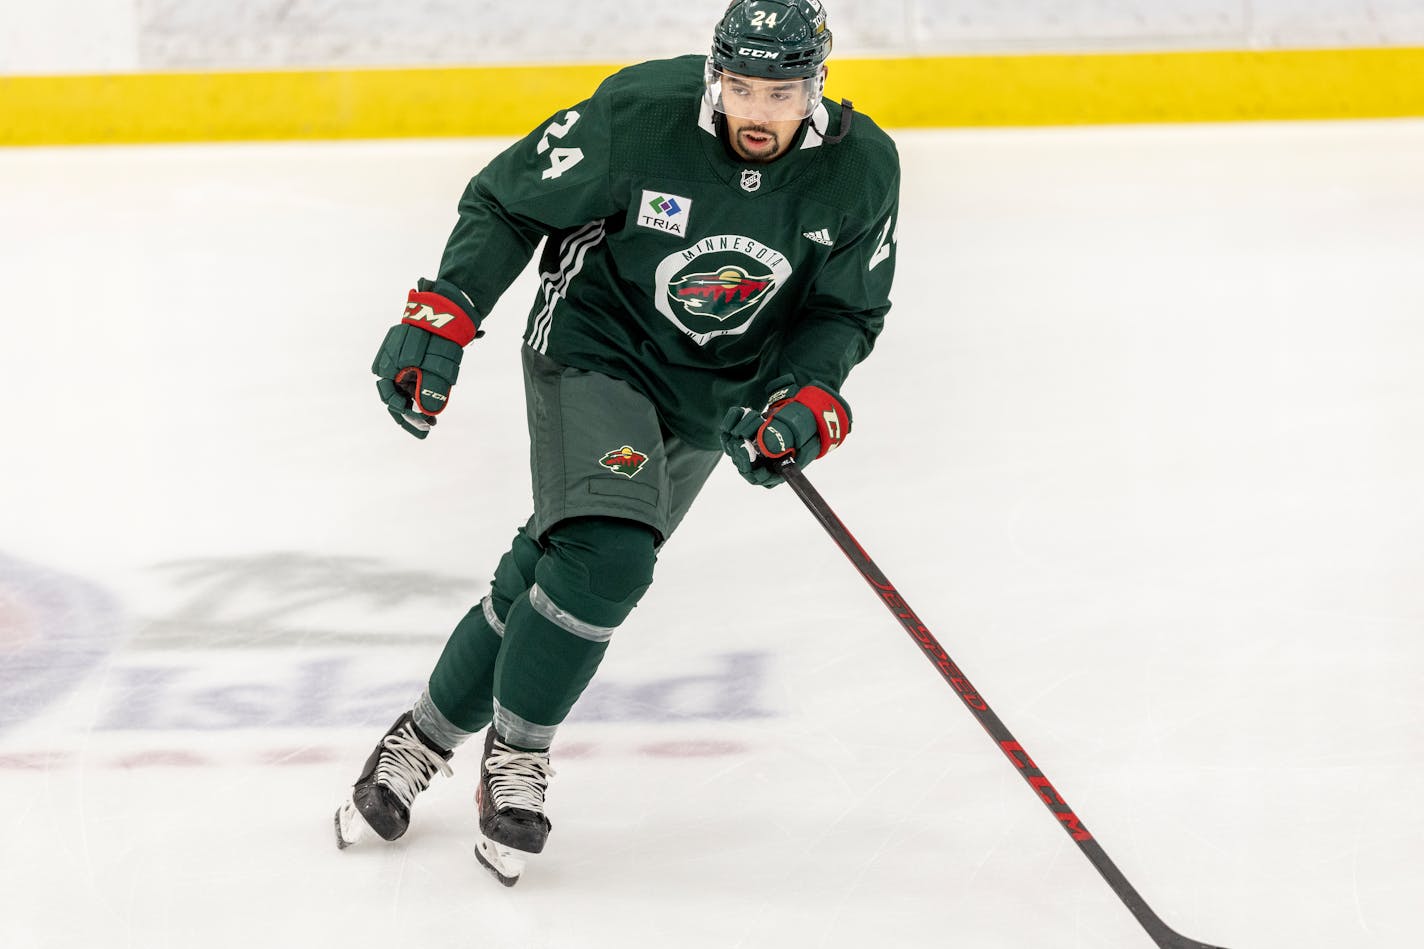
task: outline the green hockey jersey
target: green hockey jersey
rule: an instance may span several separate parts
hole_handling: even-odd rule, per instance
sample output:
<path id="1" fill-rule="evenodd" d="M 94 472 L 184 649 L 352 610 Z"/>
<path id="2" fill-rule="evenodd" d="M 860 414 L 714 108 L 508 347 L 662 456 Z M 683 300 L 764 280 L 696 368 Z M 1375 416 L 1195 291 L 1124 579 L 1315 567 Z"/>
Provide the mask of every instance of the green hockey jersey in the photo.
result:
<path id="1" fill-rule="evenodd" d="M 772 380 L 785 374 L 839 388 L 853 366 L 869 354 L 888 308 L 895 263 L 899 163 L 892 140 L 864 115 L 854 113 L 847 136 L 838 142 L 843 106 L 824 102 L 785 155 L 765 165 L 741 161 L 724 146 L 702 97 L 704 56 L 689 56 L 628 67 L 603 82 L 592 97 L 559 114 L 498 156 L 471 181 L 459 205 L 459 219 L 444 252 L 436 290 L 472 306 L 479 323 L 532 257 L 541 239 L 548 239 L 540 258 L 541 288 L 528 317 L 525 343 L 558 362 L 624 379 L 655 403 L 667 428 L 698 448 L 718 448 L 717 425 L 729 405 L 761 405 Z"/>

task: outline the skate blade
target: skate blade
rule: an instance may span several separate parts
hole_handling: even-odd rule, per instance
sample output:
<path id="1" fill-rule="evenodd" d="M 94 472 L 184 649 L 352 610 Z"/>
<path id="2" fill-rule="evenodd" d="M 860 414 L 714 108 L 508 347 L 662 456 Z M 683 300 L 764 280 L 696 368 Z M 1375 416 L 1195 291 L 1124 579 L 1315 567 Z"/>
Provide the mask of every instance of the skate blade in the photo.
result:
<path id="1" fill-rule="evenodd" d="M 344 849 L 359 842 L 372 832 L 369 825 L 352 800 L 348 798 L 337 809 L 334 816 L 334 823 L 338 849 Z"/>
<path id="2" fill-rule="evenodd" d="M 498 844 L 482 835 L 475 849 L 475 855 L 479 863 L 491 872 L 504 886 L 511 887 L 517 883 L 526 865 L 528 853 Z"/>

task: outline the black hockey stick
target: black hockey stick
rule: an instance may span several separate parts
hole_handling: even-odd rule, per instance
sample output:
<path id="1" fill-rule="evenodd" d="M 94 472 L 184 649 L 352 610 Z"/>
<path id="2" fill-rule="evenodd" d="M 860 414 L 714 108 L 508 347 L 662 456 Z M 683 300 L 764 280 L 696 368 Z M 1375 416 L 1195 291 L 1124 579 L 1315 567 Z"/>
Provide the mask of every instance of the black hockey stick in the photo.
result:
<path id="1" fill-rule="evenodd" d="M 844 553 L 1004 753 L 1155 942 L 1161 949 L 1218 949 L 1209 945 L 1180 935 L 1160 919 L 1112 861 L 1076 814 L 950 657 L 811 484 L 793 460 L 781 464 L 779 472 Z"/>

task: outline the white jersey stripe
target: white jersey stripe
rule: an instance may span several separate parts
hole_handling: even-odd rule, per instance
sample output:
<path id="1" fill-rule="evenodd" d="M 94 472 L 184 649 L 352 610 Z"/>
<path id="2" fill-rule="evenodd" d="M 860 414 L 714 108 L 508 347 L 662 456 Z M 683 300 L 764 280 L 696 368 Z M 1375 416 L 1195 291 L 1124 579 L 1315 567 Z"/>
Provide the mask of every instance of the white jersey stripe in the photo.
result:
<path id="1" fill-rule="evenodd" d="M 547 353 L 548 337 L 552 326 L 554 310 L 559 300 L 564 297 L 571 282 L 581 271 L 588 252 L 601 243 L 606 233 L 605 223 L 599 219 L 567 237 L 561 248 L 560 269 L 558 273 L 547 272 L 541 275 L 543 279 L 544 306 L 534 319 L 527 343 L 538 352 Z"/>
<path id="2" fill-rule="evenodd" d="M 552 325 L 553 312 L 559 300 L 563 298 L 570 282 L 581 270 L 588 250 L 600 243 L 604 235 L 604 226 L 600 220 L 569 237 L 564 246 L 560 272 L 547 274 L 544 286 L 545 306 L 536 318 L 530 339 L 530 345 L 541 353 L 547 351 L 548 335 Z"/>
<path id="3" fill-rule="evenodd" d="M 600 220 L 591 222 L 565 239 L 561 249 L 561 257 L 559 274 L 549 273 L 544 275 L 546 279 L 551 279 L 567 272 L 573 257 L 575 245 L 595 232 L 603 228 L 603 222 Z"/>
<path id="4" fill-rule="evenodd" d="M 533 327 L 528 341 L 530 345 L 543 351 L 538 340 L 540 329 L 550 315 L 556 299 L 565 291 L 567 283 L 564 277 L 577 253 L 577 242 L 593 235 L 602 225 L 602 221 L 594 221 L 566 237 L 560 249 L 561 258 L 558 272 L 545 272 L 541 274 L 542 288 L 545 300 L 544 307 L 534 320 Z"/>

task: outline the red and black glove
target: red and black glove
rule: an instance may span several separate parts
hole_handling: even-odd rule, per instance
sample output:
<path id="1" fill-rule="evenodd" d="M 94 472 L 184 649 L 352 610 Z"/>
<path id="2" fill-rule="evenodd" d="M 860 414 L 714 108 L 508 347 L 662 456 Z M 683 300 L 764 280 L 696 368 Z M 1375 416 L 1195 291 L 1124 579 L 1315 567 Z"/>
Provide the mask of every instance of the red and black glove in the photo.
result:
<path id="1" fill-rule="evenodd" d="M 786 376 L 772 384 L 776 387 L 762 413 L 743 407 L 730 408 L 723 419 L 721 437 L 724 450 L 732 459 L 740 474 L 751 483 L 771 488 L 783 480 L 777 472 L 777 462 L 791 456 L 802 468 L 839 446 L 851 430 L 851 412 L 837 390 L 818 383 L 798 387 Z"/>
<path id="2" fill-rule="evenodd" d="M 378 377 L 378 392 L 395 422 L 417 438 L 425 438 L 448 403 L 451 389 L 457 379 L 464 346 L 481 334 L 470 314 L 447 296 L 434 291 L 435 283 L 422 279 L 415 290 L 410 291 L 402 321 L 388 330 L 371 368 Z"/>

